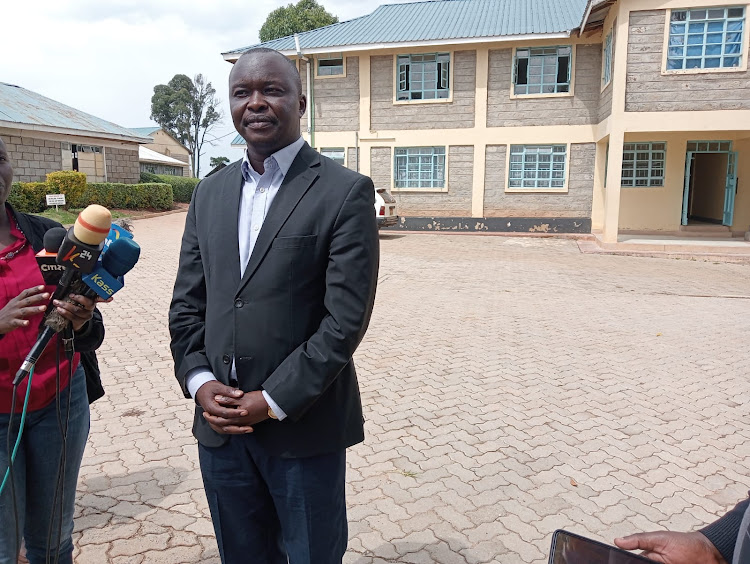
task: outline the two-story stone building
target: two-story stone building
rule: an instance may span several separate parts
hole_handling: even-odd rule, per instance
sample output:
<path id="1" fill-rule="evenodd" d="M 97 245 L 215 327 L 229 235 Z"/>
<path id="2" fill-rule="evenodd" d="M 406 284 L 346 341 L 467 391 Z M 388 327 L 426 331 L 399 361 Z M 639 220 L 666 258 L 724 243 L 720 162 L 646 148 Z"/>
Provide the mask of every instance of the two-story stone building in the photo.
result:
<path id="1" fill-rule="evenodd" d="M 601 232 L 604 242 L 615 242 L 619 230 L 676 232 L 695 224 L 713 226 L 719 232 L 745 233 L 750 225 L 750 184 L 736 180 L 750 177 L 750 76 L 748 72 L 747 4 L 711 0 L 434 0 L 381 6 L 370 15 L 262 44 L 298 61 L 309 109 L 301 124 L 307 140 L 322 153 L 373 178 L 377 187 L 389 188 L 398 202 L 403 228 L 518 231 Z M 227 61 L 235 62 L 245 48 L 222 54 Z"/>

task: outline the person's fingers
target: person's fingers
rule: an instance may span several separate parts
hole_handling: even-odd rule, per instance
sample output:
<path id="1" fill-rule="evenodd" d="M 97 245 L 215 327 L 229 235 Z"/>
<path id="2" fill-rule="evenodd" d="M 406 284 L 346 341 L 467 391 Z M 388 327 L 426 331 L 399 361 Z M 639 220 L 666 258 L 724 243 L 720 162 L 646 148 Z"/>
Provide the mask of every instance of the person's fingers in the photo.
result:
<path id="1" fill-rule="evenodd" d="M 249 426 L 242 426 L 231 425 L 223 427 L 224 433 L 229 434 L 247 434 L 253 432 L 253 427 Z"/>
<path id="2" fill-rule="evenodd" d="M 618 547 L 627 550 L 634 550 L 639 548 L 639 542 L 636 534 L 624 537 L 614 538 L 614 544 Z"/>
<path id="3" fill-rule="evenodd" d="M 237 420 L 247 415 L 247 412 L 235 409 L 218 408 L 215 413 L 204 410 L 203 417 L 210 423 L 218 426 L 237 425 Z"/>
<path id="4" fill-rule="evenodd" d="M 46 311 L 46 306 L 35 306 L 31 307 L 24 307 L 17 310 L 17 316 L 21 318 L 28 318 L 37 315 L 42 312 Z"/>
<path id="5" fill-rule="evenodd" d="M 36 293 L 26 296 L 22 297 L 19 295 L 18 299 L 18 303 L 20 307 L 28 307 L 43 303 L 44 303 L 50 298 L 50 294 L 46 292 L 41 293 Z"/>

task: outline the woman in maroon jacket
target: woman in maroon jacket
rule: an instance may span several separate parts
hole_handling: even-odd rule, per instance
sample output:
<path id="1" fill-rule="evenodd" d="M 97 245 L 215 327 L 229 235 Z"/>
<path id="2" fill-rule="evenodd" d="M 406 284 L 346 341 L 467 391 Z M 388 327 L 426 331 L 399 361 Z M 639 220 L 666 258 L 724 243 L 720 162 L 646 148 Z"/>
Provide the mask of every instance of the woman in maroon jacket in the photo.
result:
<path id="1" fill-rule="evenodd" d="M 52 561 L 72 564 L 72 536 L 75 493 L 78 474 L 89 429 L 89 411 L 84 368 L 81 363 L 81 352 L 96 350 L 104 338 L 104 328 L 94 300 L 72 294 L 69 301 L 55 301 L 53 307 L 70 322 L 73 330 L 75 353 L 70 361 L 63 352 L 58 355 L 60 339 L 55 335 L 37 363 L 33 375 L 22 439 L 13 464 L 13 480 L 8 479 L 0 496 L 0 564 L 15 564 L 22 535 L 26 545 L 26 554 L 30 564 Z M 4 141 L 0 138 L 0 483 L 6 475 L 9 465 L 8 454 L 15 446 L 28 382 L 28 378 L 17 387 L 15 413 L 11 414 L 13 377 L 36 340 L 54 286 L 45 286 L 34 253 L 42 248 L 44 232 L 60 224 L 46 219 L 16 212 L 6 201 L 11 188 L 13 170 Z M 87 362 L 96 364 L 91 351 Z M 64 459 L 64 474 L 58 472 Z"/>

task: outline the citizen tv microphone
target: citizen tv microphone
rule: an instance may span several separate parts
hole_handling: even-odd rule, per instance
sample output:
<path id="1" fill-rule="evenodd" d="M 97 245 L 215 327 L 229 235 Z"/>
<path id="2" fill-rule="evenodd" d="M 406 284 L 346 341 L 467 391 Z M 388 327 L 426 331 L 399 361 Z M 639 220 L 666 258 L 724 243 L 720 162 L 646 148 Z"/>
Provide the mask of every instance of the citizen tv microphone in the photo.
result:
<path id="1" fill-rule="evenodd" d="M 44 248 L 36 254 L 36 260 L 43 277 L 45 285 L 57 285 L 64 272 L 64 266 L 57 264 L 57 254 L 63 240 L 67 232 L 63 227 L 53 227 L 44 234 Z"/>
<path id="2" fill-rule="evenodd" d="M 104 207 L 97 205 L 90 205 L 81 211 L 73 226 L 68 230 L 60 246 L 56 261 L 58 265 L 62 265 L 65 269 L 61 278 L 52 296 L 52 300 L 66 300 L 76 282 L 80 283 L 82 274 L 88 274 L 93 270 L 104 247 L 104 241 L 109 233 L 111 224 L 111 213 Z M 19 369 L 13 381 L 15 387 L 30 373 L 49 342 L 56 332 L 60 332 L 68 326 L 69 322 L 57 312 L 51 301 L 44 320 L 45 327 Z"/>
<path id="3" fill-rule="evenodd" d="M 140 247 L 132 238 L 122 237 L 113 241 L 102 255 L 101 264 L 90 273 L 82 276 L 82 281 L 88 288 L 83 295 L 93 298 L 97 296 L 105 300 L 109 298 L 124 286 L 123 276 L 134 267 L 140 256 Z"/>

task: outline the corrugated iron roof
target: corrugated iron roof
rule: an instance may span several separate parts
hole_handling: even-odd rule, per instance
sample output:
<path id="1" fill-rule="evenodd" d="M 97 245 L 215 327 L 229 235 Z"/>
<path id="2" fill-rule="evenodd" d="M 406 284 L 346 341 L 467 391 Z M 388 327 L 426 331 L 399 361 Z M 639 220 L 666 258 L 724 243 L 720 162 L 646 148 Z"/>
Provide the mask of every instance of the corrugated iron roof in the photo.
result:
<path id="1" fill-rule="evenodd" d="M 129 128 L 141 136 L 149 136 L 155 133 L 161 129 L 161 126 L 152 126 L 148 127 Z"/>
<path id="2" fill-rule="evenodd" d="M 233 146 L 243 146 L 243 148 L 246 144 L 246 142 L 242 136 L 238 134 L 232 141 L 230 145 Z"/>
<path id="3" fill-rule="evenodd" d="M 0 122 L 9 122 L 23 128 L 52 131 L 59 130 L 73 130 L 96 137 L 112 138 L 143 143 L 152 141 L 149 137 L 138 134 L 134 131 L 91 115 L 21 87 L 0 82 Z"/>
<path id="4" fill-rule="evenodd" d="M 369 15 L 298 34 L 301 49 L 330 48 L 362 45 L 476 39 L 538 34 L 569 33 L 580 26 L 587 6 L 587 0 L 429 0 L 410 3 L 382 5 Z M 288 36 L 256 45 L 226 52 L 225 56 L 239 54 L 252 47 L 261 46 L 283 51 L 296 51 L 294 36 Z"/>

